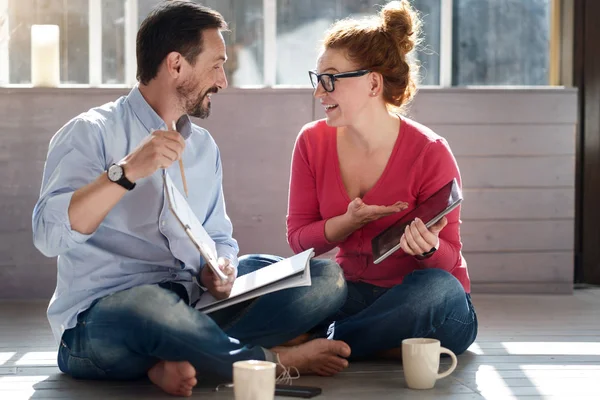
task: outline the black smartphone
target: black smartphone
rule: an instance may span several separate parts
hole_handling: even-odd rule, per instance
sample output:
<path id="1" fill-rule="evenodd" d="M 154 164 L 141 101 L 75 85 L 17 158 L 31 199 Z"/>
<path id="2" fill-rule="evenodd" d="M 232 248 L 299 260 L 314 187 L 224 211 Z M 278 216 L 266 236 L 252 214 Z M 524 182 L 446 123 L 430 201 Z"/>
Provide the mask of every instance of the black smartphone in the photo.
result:
<path id="1" fill-rule="evenodd" d="M 294 397 L 305 398 L 311 398 L 317 396 L 322 393 L 322 389 L 317 387 L 300 386 L 290 385 L 276 385 L 275 395 L 280 396 Z"/>

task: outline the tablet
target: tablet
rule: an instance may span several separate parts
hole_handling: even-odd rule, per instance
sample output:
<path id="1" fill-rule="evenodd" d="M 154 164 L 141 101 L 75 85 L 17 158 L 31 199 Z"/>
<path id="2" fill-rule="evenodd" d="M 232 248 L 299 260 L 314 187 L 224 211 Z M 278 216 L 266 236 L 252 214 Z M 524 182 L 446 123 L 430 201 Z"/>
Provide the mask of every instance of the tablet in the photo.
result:
<path id="1" fill-rule="evenodd" d="M 455 178 L 453 179 L 430 197 L 378 235 L 372 239 L 372 250 L 374 263 L 378 264 L 400 248 L 400 240 L 407 225 L 418 217 L 423 221 L 428 229 L 436 223 L 444 216 L 456 208 L 463 200 L 462 193 Z"/>

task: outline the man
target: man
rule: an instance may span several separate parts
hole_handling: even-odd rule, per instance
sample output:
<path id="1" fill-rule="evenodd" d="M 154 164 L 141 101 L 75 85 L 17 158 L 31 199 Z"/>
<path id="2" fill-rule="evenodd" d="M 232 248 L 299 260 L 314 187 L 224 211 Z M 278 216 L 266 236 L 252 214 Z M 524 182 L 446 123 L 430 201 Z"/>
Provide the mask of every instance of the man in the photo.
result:
<path id="1" fill-rule="evenodd" d="M 190 396 L 197 377 L 215 374 L 224 379 L 232 378 L 232 363 L 246 358 L 278 361 L 280 371 L 290 367 L 323 375 L 332 375 L 346 367 L 350 348 L 344 343 L 319 338 L 294 347 L 281 346 L 337 311 L 345 299 L 346 287 L 339 267 L 333 262 L 313 260 L 311 266 L 312 286 L 280 291 L 206 316 L 192 307 L 204 290 L 219 298 L 228 297 L 238 269 L 237 246 L 223 200 L 221 162 L 217 146 L 207 131 L 191 123 L 188 116 L 208 118 L 212 95 L 228 86 L 223 68 L 227 56 L 221 32 L 227 26 L 219 13 L 191 2 L 175 1 L 162 3 L 143 22 L 137 35 L 138 85 L 126 96 L 80 115 L 65 125 L 51 140 L 40 195 L 33 214 L 34 245 L 47 256 L 58 256 L 58 284 L 48 309 L 49 321 L 59 345 L 58 363 L 61 370 L 78 379 L 133 379 L 145 376 L 169 394 Z M 177 160 L 185 159 L 185 174 L 190 184 L 188 202 L 216 244 L 220 267 L 230 278 L 222 283 L 204 263 L 169 210 L 163 191 L 163 169 L 181 190 L 182 182 Z M 239 260 L 239 271 L 249 272 L 280 259 L 272 256 L 250 256 Z M 170 128 L 174 121 L 178 130 Z"/>

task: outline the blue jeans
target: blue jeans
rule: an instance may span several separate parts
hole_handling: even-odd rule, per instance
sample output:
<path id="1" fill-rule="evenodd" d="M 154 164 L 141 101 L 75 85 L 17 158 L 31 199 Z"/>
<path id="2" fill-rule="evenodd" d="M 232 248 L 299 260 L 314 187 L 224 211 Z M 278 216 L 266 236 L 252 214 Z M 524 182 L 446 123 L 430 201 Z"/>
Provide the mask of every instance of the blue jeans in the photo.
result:
<path id="1" fill-rule="evenodd" d="M 248 359 L 265 360 L 269 354 L 265 349 L 288 341 L 307 331 L 337 312 L 346 299 L 347 289 L 341 270 L 337 264 L 328 260 L 313 260 L 311 264 L 312 286 L 281 290 L 207 315 L 187 305 L 187 295 L 179 290 L 169 290 L 158 285 L 146 285 L 115 293 L 99 300 L 77 317 L 77 326 L 64 332 L 58 354 L 58 365 L 62 371 L 76 378 L 87 379 L 116 379 L 127 380 L 143 377 L 151 367 L 161 360 L 190 362 L 196 369 L 198 377 L 215 377 L 232 380 L 232 362 Z M 261 255 L 240 257 L 239 276 L 279 261 L 280 257 Z M 174 289 L 183 287 L 173 284 Z"/>
<path id="2" fill-rule="evenodd" d="M 470 298 L 456 278 L 448 272 L 438 269 L 416 270 L 407 276 L 402 283 L 388 289 L 360 282 L 348 282 L 348 300 L 337 315 L 332 318 L 335 322 L 330 326 L 329 338 L 345 341 L 352 348 L 352 359 L 371 357 L 384 350 L 400 347 L 403 339 L 415 337 L 435 338 L 441 341 L 441 345 L 448 348 L 458 355 L 464 352 L 475 340 L 478 326 L 476 314 Z"/>

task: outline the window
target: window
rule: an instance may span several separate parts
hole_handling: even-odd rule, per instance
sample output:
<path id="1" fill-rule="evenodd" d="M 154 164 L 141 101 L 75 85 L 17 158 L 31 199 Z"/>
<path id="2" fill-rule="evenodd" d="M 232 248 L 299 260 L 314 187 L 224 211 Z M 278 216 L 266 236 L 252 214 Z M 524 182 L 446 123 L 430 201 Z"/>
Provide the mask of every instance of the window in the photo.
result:
<path id="1" fill-rule="evenodd" d="M 125 2 L 122 0 L 102 0 L 102 82 L 108 84 L 119 84 L 125 82 Z"/>
<path id="2" fill-rule="evenodd" d="M 54 24 L 59 26 L 60 32 L 60 80 L 64 83 L 87 83 L 89 79 L 88 58 L 88 0 L 9 0 L 8 9 L 10 37 L 9 42 L 9 83 L 31 83 L 31 24 Z"/>
<path id="3" fill-rule="evenodd" d="M 551 35 L 551 13 L 553 0 L 411 0 L 423 20 L 423 42 L 412 55 L 421 64 L 421 85 L 547 85 L 550 81 L 550 37 L 560 38 L 558 31 Z M 4 27 L 0 26 L 0 33 L 10 39 L 0 37 L 0 82 L 26 84 L 31 82 L 31 24 L 57 24 L 60 30 L 60 75 L 62 83 L 86 84 L 92 81 L 107 84 L 132 84 L 135 73 L 135 34 L 137 26 L 160 0 L 0 0 L 0 15 L 6 15 Z M 325 31 L 336 20 L 347 17 L 359 17 L 375 14 L 388 0 L 193 0 L 218 10 L 229 24 L 230 32 L 224 32 L 229 59 L 225 67 L 230 86 L 281 85 L 311 86 L 306 71 L 314 67 Z"/>
<path id="4" fill-rule="evenodd" d="M 282 0 L 277 0 L 277 83 L 287 85 L 300 85 L 305 86 L 309 83 L 307 71 L 314 68 L 319 51 L 319 45 L 324 36 L 324 32 L 337 20 L 347 17 L 355 17 L 359 18 L 377 13 L 381 5 L 386 3 L 379 0 L 306 0 L 302 1 Z M 421 65 L 421 83 L 428 85 L 437 85 L 439 81 L 440 5 L 440 0 L 417 0 L 412 3 L 420 12 L 424 21 L 423 28 L 423 42 L 420 48 L 415 54 Z"/>
<path id="5" fill-rule="evenodd" d="M 221 13 L 229 26 L 229 31 L 223 34 L 227 46 L 228 60 L 224 67 L 230 86 L 262 85 L 263 81 L 263 42 L 263 0 L 193 0 L 196 2 L 214 9 Z M 156 0 L 138 0 L 139 24 L 147 16 L 154 6 L 161 2 Z"/>
<path id="6" fill-rule="evenodd" d="M 549 0 L 454 0 L 453 17 L 453 85 L 545 85 L 549 84 L 550 14 L 551 5 Z"/>

